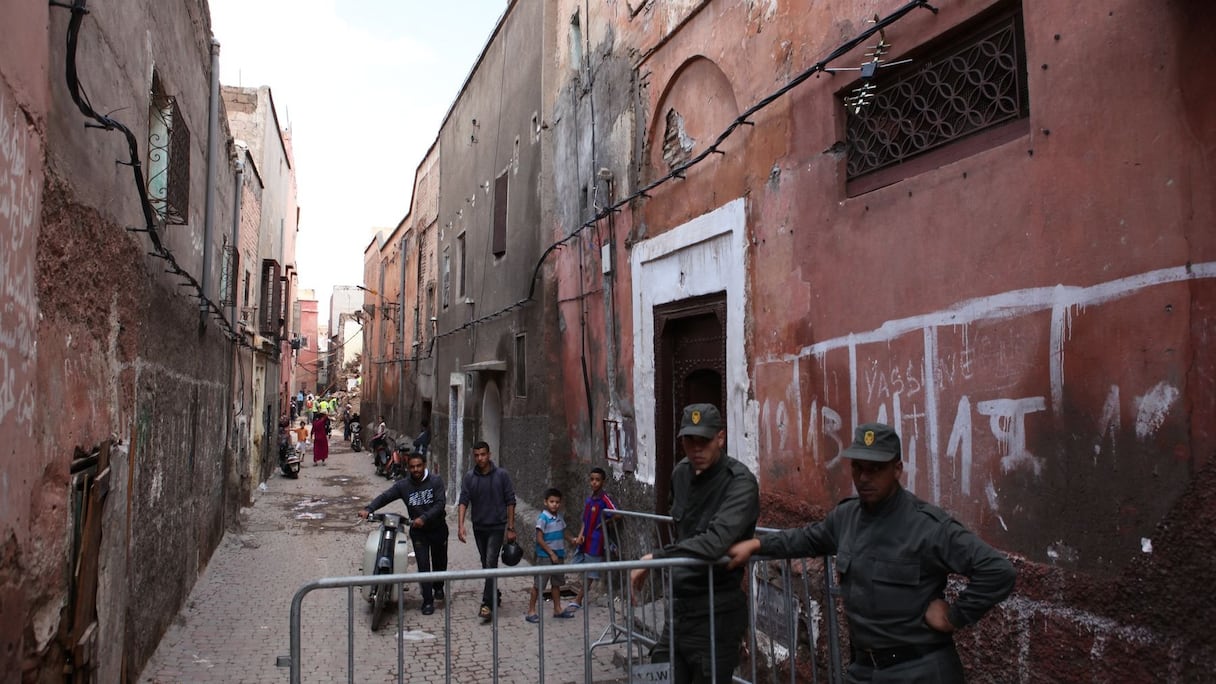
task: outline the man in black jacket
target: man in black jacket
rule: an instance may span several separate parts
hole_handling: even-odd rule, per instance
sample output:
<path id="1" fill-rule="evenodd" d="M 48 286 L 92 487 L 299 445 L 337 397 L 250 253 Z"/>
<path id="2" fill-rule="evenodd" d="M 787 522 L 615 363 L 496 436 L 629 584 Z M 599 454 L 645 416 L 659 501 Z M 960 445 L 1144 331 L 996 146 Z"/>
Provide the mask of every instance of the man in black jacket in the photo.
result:
<path id="1" fill-rule="evenodd" d="M 411 520 L 410 535 L 419 572 L 444 572 L 447 568 L 448 552 L 447 548 L 448 532 L 445 516 L 445 483 L 438 474 L 429 473 L 424 455 L 412 453 L 406 455 L 409 476 L 398 480 L 358 513 L 365 520 L 370 513 L 397 499 L 405 501 L 408 515 Z M 443 582 L 422 582 L 421 586 L 422 602 L 421 612 L 426 616 L 434 613 L 434 600 L 445 600 Z"/>
<path id="2" fill-rule="evenodd" d="M 693 404 L 685 407 L 678 436 L 685 457 L 673 469 L 671 512 L 675 529 L 675 542 L 641 558 L 645 560 L 653 558 L 689 557 L 717 561 L 733 543 L 753 537 L 759 512 L 758 482 L 748 467 L 725 454 L 726 431 L 718 408 L 711 404 Z M 730 682 L 739 660 L 739 648 L 748 623 L 746 596 L 741 587 L 743 570 L 701 567 L 672 569 L 674 627 L 678 638 L 669 650 L 675 682 Z M 635 590 L 643 588 L 648 572 L 640 568 L 630 574 Z M 669 633 L 666 627 L 654 652 L 654 662 L 661 662 Z M 714 642 L 710 642 L 710 619 L 714 620 Z M 713 585 L 713 604 L 708 601 L 711 577 Z"/>

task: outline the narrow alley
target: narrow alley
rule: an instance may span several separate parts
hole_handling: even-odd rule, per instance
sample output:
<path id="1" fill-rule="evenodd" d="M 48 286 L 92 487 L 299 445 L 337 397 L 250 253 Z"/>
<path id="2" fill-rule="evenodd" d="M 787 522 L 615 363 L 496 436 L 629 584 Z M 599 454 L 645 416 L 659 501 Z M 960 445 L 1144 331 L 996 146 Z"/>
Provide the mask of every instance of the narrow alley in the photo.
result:
<path id="1" fill-rule="evenodd" d="M 297 480 L 274 474 L 251 506 L 241 510 L 239 525 L 229 530 L 142 674 L 143 684 L 190 682 L 200 684 L 283 683 L 289 672 L 275 661 L 289 652 L 289 613 L 292 596 L 305 583 L 323 577 L 360 575 L 364 541 L 374 525 L 360 520 L 355 512 L 387 487 L 387 481 L 375 475 L 368 452 L 353 452 L 338 436 L 327 465 L 314 467 L 308 458 Z M 481 583 L 466 580 L 449 589 L 447 603 L 439 602 L 434 615 L 422 616 L 417 587 L 408 590 L 404 602 L 406 682 L 445 682 L 444 610 L 452 610 L 452 682 L 488 681 L 492 628 L 477 617 Z M 305 682 L 347 682 L 346 591 L 312 593 L 303 603 L 302 678 Z M 502 583 L 503 601 L 499 624 L 500 682 L 536 682 L 536 625 L 524 621 L 530 583 L 521 577 Z M 396 682 L 395 616 L 378 631 L 370 631 L 370 609 L 356 591 L 354 608 L 355 682 Z M 583 682 L 583 619 L 545 622 L 546 681 Z M 456 540 L 454 507 L 449 506 L 450 570 L 479 568 L 475 544 Z M 608 648 L 593 656 L 595 682 L 616 681 L 624 676 Z M 590 606 L 593 630 L 605 612 L 602 607 Z M 382 510 L 402 511 L 405 507 L 397 501 Z"/>
<path id="2" fill-rule="evenodd" d="M 334 458 L 286 480 L 276 464 L 281 420 L 318 413 L 424 441 L 430 471 L 448 482 L 448 526 L 455 527 L 454 481 L 489 455 L 512 476 L 518 529 L 531 529 L 556 488 L 565 500 L 543 523 L 581 534 L 581 557 L 621 556 L 600 572 L 654 579 L 667 556 L 712 565 L 756 529 L 810 531 L 817 544 L 760 543 L 802 554 L 804 587 L 767 580 L 750 596 L 724 585 L 728 624 L 749 629 L 791 657 L 740 649 L 771 672 L 850 673 L 950 657 L 972 683 L 1209 682 L 1216 657 L 1216 601 L 1208 601 L 1216 544 L 1216 236 L 1216 3 L 1212 0 L 625 0 L 304 1 L 0 0 L 0 683 L 287 682 L 289 670 L 308 682 L 346 681 L 351 643 L 356 681 L 487 681 L 496 665 L 503 681 L 611 682 L 624 676 L 619 651 L 587 647 L 625 613 L 629 638 L 660 630 L 611 600 L 541 627 L 526 623 L 529 578 L 510 578 L 498 629 L 480 624 L 477 580 L 458 580 L 433 615 L 423 615 L 417 589 L 404 599 L 405 673 L 393 629 L 371 630 L 368 605 L 316 580 L 357 575 L 370 525 L 356 511 L 388 485 L 336 432 Z M 846 536 L 818 534 L 857 498 L 914 504 L 974 536 L 994 568 L 988 602 L 968 603 L 969 562 L 919 573 L 905 534 L 870 553 Z M 690 512 L 690 482 L 704 473 L 714 458 L 748 494 L 716 509 L 735 523 L 730 536 Z M 661 597 L 695 624 L 710 611 L 678 603 L 715 592 L 674 584 Z M 451 530 L 451 569 L 477 573 L 476 549 Z M 304 586 L 302 661 L 289 642 L 292 597 Z M 870 581 L 916 589 L 915 600 L 882 599 Z M 895 446 L 874 457 L 851 446 L 886 435 Z M 498 489 L 480 531 L 502 523 Z M 789 562 L 758 555 L 751 568 Z"/>

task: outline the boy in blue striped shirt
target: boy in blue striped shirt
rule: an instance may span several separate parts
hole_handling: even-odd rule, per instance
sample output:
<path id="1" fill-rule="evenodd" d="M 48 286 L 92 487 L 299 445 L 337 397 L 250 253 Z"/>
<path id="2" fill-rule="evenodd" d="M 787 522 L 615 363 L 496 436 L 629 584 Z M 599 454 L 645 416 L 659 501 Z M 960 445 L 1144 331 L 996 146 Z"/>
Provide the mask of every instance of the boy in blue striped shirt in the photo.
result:
<path id="1" fill-rule="evenodd" d="M 536 565 L 559 565 L 565 561 L 566 527 L 564 519 L 559 515 L 562 499 L 561 491 L 553 487 L 545 491 L 544 510 L 539 514 L 535 527 L 535 543 Z M 562 610 L 560 596 L 560 587 L 565 582 L 562 574 L 538 575 L 531 590 L 528 610 L 525 620 L 530 623 L 540 622 L 537 607 L 539 595 L 547 581 L 551 586 L 551 595 L 555 618 L 571 618 L 575 615 L 573 610 Z"/>

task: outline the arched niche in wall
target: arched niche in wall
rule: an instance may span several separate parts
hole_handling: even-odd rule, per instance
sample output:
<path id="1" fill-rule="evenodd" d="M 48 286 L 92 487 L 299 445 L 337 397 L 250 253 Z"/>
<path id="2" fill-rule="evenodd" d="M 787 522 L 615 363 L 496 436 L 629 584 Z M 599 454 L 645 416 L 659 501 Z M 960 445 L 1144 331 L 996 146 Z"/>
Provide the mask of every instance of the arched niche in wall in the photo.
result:
<path id="1" fill-rule="evenodd" d="M 480 439 L 486 441 L 490 448 L 490 452 L 495 462 L 501 465 L 503 456 L 499 450 L 501 441 L 502 407 L 501 396 L 497 379 L 487 379 L 482 398 Z"/>
<path id="2" fill-rule="evenodd" d="M 703 151 L 722 133 L 739 114 L 735 96 L 730 81 L 716 63 L 703 56 L 693 56 L 675 71 L 651 116 L 648 140 L 650 181 L 663 176 Z M 737 143 L 737 135 L 727 139 L 719 149 L 729 153 Z"/>

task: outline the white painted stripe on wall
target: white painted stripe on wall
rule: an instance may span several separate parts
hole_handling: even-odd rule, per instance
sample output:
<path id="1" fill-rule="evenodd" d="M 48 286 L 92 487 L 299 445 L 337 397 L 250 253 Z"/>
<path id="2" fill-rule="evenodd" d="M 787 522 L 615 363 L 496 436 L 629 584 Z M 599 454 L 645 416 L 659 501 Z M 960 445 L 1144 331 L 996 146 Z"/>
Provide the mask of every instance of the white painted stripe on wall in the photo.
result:
<path id="1" fill-rule="evenodd" d="M 927 327 L 965 325 L 978 321 L 1007 319 L 1058 307 L 1086 306 L 1099 304 L 1121 298 L 1151 286 L 1216 277 L 1216 261 L 1197 264 L 1160 269 L 1086 287 L 1067 286 L 1061 285 L 1012 291 L 991 296 L 962 301 L 951 307 L 930 313 L 887 321 L 874 330 L 845 335 L 803 347 L 795 354 L 774 354 L 758 359 L 757 364 L 788 362 L 840 348 L 879 342 L 886 342 Z"/>

